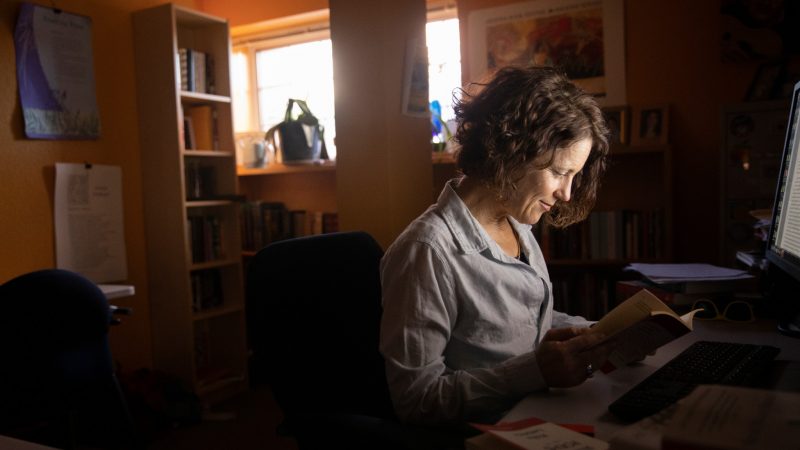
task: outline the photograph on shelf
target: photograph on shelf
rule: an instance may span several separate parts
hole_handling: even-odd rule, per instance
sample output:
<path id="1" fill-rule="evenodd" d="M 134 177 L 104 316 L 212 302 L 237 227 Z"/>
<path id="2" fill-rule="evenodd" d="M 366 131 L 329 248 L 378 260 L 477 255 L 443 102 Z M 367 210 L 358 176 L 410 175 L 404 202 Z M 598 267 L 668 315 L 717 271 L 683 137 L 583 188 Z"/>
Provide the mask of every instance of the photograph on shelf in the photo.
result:
<path id="1" fill-rule="evenodd" d="M 631 139 L 633 145 L 643 145 L 666 144 L 668 143 L 669 108 L 667 104 L 636 107 L 634 112 Z"/>
<path id="2" fill-rule="evenodd" d="M 617 144 L 628 144 L 629 112 L 629 108 L 626 106 L 616 106 L 612 107 L 606 107 L 602 108 L 605 120 L 610 133 L 609 143 L 612 145 Z"/>

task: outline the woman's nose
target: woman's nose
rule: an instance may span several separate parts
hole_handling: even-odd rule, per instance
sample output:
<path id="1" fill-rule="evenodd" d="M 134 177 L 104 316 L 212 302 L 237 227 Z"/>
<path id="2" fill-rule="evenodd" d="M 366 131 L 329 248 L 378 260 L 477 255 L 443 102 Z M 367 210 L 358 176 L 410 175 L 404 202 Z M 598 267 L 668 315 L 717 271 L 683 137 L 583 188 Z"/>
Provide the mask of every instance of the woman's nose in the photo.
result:
<path id="1" fill-rule="evenodd" d="M 571 192 L 572 178 L 562 183 L 555 192 L 555 196 L 559 201 L 566 202 L 570 200 L 571 196 Z"/>

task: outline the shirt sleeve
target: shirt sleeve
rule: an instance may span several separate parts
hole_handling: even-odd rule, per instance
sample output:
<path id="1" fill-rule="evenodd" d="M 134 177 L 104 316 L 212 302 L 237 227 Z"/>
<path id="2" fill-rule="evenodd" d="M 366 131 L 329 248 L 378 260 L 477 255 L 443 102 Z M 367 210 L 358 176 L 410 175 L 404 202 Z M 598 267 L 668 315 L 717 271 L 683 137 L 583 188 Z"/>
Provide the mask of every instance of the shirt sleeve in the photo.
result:
<path id="1" fill-rule="evenodd" d="M 580 316 L 572 316 L 568 314 L 556 311 L 553 312 L 552 328 L 577 327 L 582 328 L 589 327 L 595 323 L 594 321 L 590 321 Z"/>
<path id="2" fill-rule="evenodd" d="M 496 420 L 526 394 L 546 387 L 533 351 L 511 358 L 494 367 L 459 370 L 453 370 L 447 367 L 444 354 L 453 328 L 458 318 L 457 303 L 451 271 L 440 254 L 428 242 L 395 242 L 382 260 L 381 271 L 384 310 L 382 319 L 380 349 L 385 359 L 388 384 L 396 412 L 402 421 L 418 423 L 444 423 L 471 420 Z"/>

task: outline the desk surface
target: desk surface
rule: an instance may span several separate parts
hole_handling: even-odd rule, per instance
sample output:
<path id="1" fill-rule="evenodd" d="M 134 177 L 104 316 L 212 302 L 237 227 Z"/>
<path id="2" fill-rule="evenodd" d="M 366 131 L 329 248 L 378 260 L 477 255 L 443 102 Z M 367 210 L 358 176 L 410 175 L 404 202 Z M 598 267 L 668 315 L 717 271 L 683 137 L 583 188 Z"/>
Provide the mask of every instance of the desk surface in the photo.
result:
<path id="1" fill-rule="evenodd" d="M 627 425 L 612 415 L 607 409 L 608 405 L 693 343 L 700 340 L 710 340 L 770 345 L 780 348 L 779 360 L 800 361 L 800 340 L 779 334 L 773 321 L 758 321 L 753 323 L 741 324 L 724 321 L 708 321 L 694 320 L 694 331 L 662 347 L 652 356 L 637 364 L 617 370 L 609 374 L 598 373 L 581 385 L 566 389 L 555 389 L 531 394 L 517 404 L 502 420 L 511 421 L 534 417 L 558 423 L 577 423 L 594 425 L 596 438 L 606 439 L 619 429 Z"/>

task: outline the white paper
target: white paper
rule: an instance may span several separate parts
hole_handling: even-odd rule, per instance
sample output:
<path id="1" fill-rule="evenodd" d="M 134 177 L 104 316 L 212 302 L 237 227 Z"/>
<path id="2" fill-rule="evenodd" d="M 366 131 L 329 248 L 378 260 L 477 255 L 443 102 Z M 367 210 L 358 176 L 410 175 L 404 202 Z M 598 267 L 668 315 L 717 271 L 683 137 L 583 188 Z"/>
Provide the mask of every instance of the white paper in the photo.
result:
<path id="1" fill-rule="evenodd" d="M 659 264 L 631 263 L 625 270 L 632 270 L 640 273 L 649 279 L 656 283 L 673 283 L 697 281 L 731 280 L 753 278 L 746 271 L 735 269 L 716 266 L 709 264 L 696 263 L 684 264 Z"/>
<path id="2" fill-rule="evenodd" d="M 713 385 L 700 385 L 689 395 L 678 403 L 677 411 L 664 427 L 663 434 L 663 442 L 669 443 L 669 448 L 736 449 L 758 450 L 765 449 L 795 449 L 800 448 L 798 441 L 800 434 L 800 394 L 794 392 Z"/>
<path id="3" fill-rule="evenodd" d="M 114 166 L 56 163 L 55 202 L 54 213 L 57 268 L 78 272 L 96 283 L 119 281 L 127 278 L 126 253 L 124 239 L 121 186 L 121 171 L 118 166 Z"/>
<path id="4" fill-rule="evenodd" d="M 546 422 L 541 424 L 520 429 L 508 430 L 489 430 L 488 432 L 512 444 L 521 449 L 532 450 L 568 449 L 581 450 L 603 450 L 609 447 L 607 443 L 560 426 L 553 423 Z"/>

